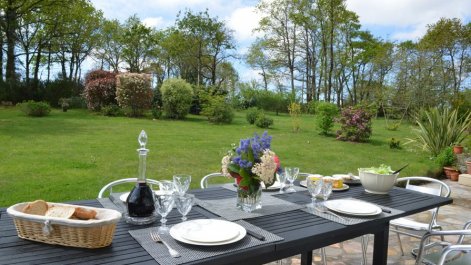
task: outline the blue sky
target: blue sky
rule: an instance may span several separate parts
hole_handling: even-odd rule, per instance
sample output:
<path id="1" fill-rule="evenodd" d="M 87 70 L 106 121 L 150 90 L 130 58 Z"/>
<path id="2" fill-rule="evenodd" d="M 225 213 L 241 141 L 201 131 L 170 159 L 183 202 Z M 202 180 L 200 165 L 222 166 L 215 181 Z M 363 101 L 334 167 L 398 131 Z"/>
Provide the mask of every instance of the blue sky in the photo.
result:
<path id="1" fill-rule="evenodd" d="M 146 25 L 158 28 L 166 28 L 174 23 L 178 11 L 188 9 L 195 11 L 203 11 L 208 9 L 210 15 L 225 21 L 228 27 L 233 30 L 239 53 L 244 53 L 256 36 L 252 31 L 257 26 L 260 15 L 255 12 L 255 7 L 259 1 L 248 0 L 125 0 L 90 0 L 95 7 L 103 11 L 105 17 L 109 19 L 116 19 L 123 21 L 133 14 L 137 15 Z M 370 30 L 373 34 L 386 40 L 398 41 L 409 40 L 415 40 L 421 37 L 426 31 L 428 24 L 433 24 L 442 17 L 449 18 L 459 18 L 466 23 L 471 22 L 471 0 L 346 0 L 347 8 L 358 14 L 363 28 Z M 254 71 L 249 69 L 240 62 L 236 64 L 242 82 L 258 78 L 258 74 Z"/>

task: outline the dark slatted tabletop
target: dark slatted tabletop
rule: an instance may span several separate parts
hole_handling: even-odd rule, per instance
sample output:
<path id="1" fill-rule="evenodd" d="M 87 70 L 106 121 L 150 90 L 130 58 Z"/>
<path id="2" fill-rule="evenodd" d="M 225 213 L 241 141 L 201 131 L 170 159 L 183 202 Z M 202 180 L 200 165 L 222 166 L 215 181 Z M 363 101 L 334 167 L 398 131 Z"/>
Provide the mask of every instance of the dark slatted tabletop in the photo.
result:
<path id="1" fill-rule="evenodd" d="M 418 193 L 399 188 L 392 190 L 389 195 L 377 195 L 366 193 L 361 186 L 351 186 L 348 191 L 332 193 L 332 199 L 352 197 L 403 211 L 399 214 L 370 220 L 359 224 L 346 226 L 317 216 L 301 210 L 296 210 L 274 215 L 263 216 L 244 220 L 250 223 L 284 238 L 283 241 L 260 246 L 246 250 L 227 254 L 196 262 L 194 264 L 260 264 L 297 254 L 309 255 L 311 250 L 366 234 L 375 234 L 375 252 L 374 257 L 379 260 L 384 259 L 385 251 L 378 248 L 387 247 L 387 231 L 390 219 L 412 214 L 436 207 L 452 203 L 451 199 Z M 0 264 L 155 264 L 159 264 L 129 235 L 128 230 L 144 228 L 128 225 L 122 220 L 118 223 L 115 235 L 111 246 L 99 249 L 86 249 L 56 246 L 24 240 L 17 237 L 15 228 L 11 217 L 2 208 L 0 220 Z M 236 196 L 234 192 L 218 187 L 205 190 L 196 190 L 192 191 L 198 199 L 214 200 Z M 311 202 L 307 191 L 301 191 L 294 194 L 288 194 L 274 195 L 279 198 L 298 204 L 305 204 Z M 206 218 L 213 218 L 218 216 L 196 205 L 189 214 L 189 219 Z M 178 223 L 181 215 L 173 209 L 168 218 L 168 224 Z M 74 204 L 98 207 L 102 207 L 97 200 L 70 202 Z"/>

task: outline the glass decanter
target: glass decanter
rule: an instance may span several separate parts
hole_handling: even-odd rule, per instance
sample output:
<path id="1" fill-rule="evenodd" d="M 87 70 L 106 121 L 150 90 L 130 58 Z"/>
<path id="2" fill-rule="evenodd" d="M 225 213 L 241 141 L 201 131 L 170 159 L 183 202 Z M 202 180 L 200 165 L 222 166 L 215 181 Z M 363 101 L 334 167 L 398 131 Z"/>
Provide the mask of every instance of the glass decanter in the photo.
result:
<path id="1" fill-rule="evenodd" d="M 155 212 L 154 197 L 152 189 L 147 185 L 146 178 L 146 161 L 148 150 L 146 148 L 147 140 L 147 136 L 144 130 L 142 130 L 138 138 L 138 140 L 140 147 L 137 151 L 139 155 L 139 166 L 137 182 L 135 186 L 130 193 L 126 201 L 127 205 L 127 215 L 125 215 L 126 222 L 139 225 L 152 223 L 157 219 Z"/>

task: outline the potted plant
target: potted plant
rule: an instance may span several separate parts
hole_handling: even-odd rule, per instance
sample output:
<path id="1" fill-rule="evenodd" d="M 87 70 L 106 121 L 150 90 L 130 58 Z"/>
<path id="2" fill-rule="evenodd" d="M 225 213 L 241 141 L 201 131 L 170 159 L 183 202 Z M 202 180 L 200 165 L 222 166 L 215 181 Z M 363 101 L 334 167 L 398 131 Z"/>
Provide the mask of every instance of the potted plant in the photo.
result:
<path id="1" fill-rule="evenodd" d="M 451 176 L 452 172 L 456 172 L 459 173 L 457 169 L 454 166 L 456 159 L 455 155 L 453 152 L 453 148 L 451 147 L 447 147 L 440 152 L 436 158 L 435 161 L 439 166 L 443 168 L 444 171 L 447 178 L 451 178 Z"/>
<path id="2" fill-rule="evenodd" d="M 463 148 L 464 150 L 463 146 L 458 143 L 453 146 L 453 150 L 454 154 L 462 154 L 463 152 Z"/>

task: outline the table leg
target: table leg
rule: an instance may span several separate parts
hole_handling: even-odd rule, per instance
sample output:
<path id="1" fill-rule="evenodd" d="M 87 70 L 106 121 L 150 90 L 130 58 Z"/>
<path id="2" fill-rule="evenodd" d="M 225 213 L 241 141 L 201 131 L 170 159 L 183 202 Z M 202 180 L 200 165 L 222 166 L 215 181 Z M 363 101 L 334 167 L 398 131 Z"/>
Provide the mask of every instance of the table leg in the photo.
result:
<path id="1" fill-rule="evenodd" d="M 312 251 L 307 251 L 309 252 L 305 252 L 301 253 L 301 265 L 311 265 L 312 263 Z"/>
<path id="2" fill-rule="evenodd" d="M 388 242 L 389 236 L 389 224 L 385 224 L 387 225 L 384 225 L 383 229 L 379 231 L 374 234 L 374 243 L 373 256 L 373 260 L 372 264 L 377 265 L 386 265 L 387 263 Z"/>

